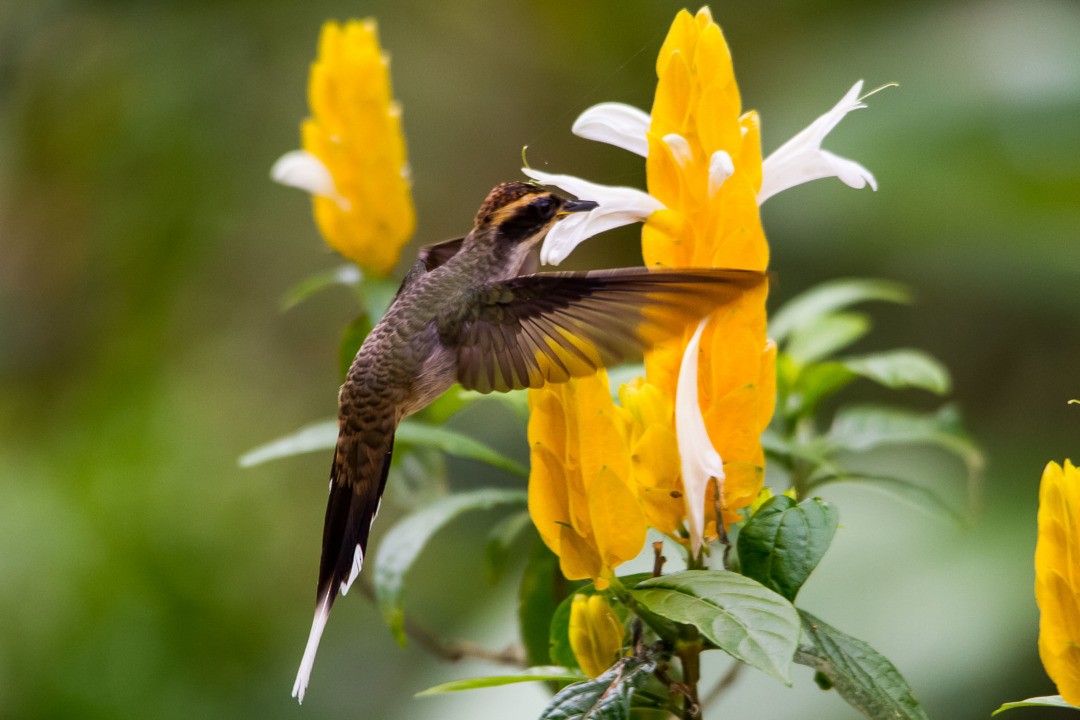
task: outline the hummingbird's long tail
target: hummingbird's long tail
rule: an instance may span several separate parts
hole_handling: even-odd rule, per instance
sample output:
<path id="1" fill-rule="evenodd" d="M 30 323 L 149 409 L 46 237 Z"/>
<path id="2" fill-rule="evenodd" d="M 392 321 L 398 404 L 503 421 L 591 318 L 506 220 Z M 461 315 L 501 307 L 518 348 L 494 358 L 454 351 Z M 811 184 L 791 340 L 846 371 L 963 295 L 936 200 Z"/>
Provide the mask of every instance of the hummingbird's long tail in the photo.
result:
<path id="1" fill-rule="evenodd" d="M 372 525 L 379 509 L 391 462 L 395 427 L 392 419 L 380 427 L 356 431 L 344 424 L 339 437 L 331 474 L 328 503 L 325 518 L 319 581 L 317 588 L 316 609 L 309 637 L 291 695 L 302 703 L 318 647 L 333 603 L 339 591 L 345 595 L 361 570 Z"/>

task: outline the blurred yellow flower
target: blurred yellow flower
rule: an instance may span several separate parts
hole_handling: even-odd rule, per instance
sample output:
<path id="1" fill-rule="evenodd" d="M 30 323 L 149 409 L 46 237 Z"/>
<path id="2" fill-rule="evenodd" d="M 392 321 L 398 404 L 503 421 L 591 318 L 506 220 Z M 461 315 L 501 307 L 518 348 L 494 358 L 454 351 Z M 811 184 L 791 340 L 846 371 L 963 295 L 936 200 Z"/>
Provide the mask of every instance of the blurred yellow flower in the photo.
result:
<path id="1" fill-rule="evenodd" d="M 603 595 L 598 594 L 587 596 L 578 593 L 572 600 L 568 631 L 569 642 L 580 667 L 589 676 L 595 678 L 610 668 L 621 655 L 624 633 L 622 624 Z"/>
<path id="2" fill-rule="evenodd" d="M 594 375 L 529 391 L 530 419 L 528 430 L 531 458 L 531 471 L 528 495 L 530 514 L 544 542 L 559 558 L 563 575 L 569 579 L 593 578 L 598 588 L 605 588 L 613 568 L 637 555 L 645 543 L 646 521 L 632 476 L 628 434 L 629 417 L 627 411 L 615 405 L 610 395 L 607 374 L 602 371 Z"/>
<path id="3" fill-rule="evenodd" d="M 340 24 L 332 21 L 323 24 L 317 59 L 312 65 L 309 80 L 309 105 L 313 116 L 301 123 L 302 150 L 290 152 L 278 160 L 271 173 L 276 181 L 311 192 L 316 222 L 328 245 L 367 272 L 382 276 L 393 270 L 401 250 L 414 233 L 415 217 L 399 106 L 392 98 L 387 57 L 379 46 L 375 21 L 371 19 Z"/>
<path id="4" fill-rule="evenodd" d="M 1067 459 L 1062 467 L 1053 461 L 1046 466 L 1041 479 L 1038 519 L 1038 537 L 1035 555 L 1035 596 L 1041 612 L 1039 650 L 1044 667 L 1066 702 L 1080 706 L 1080 471 Z"/>

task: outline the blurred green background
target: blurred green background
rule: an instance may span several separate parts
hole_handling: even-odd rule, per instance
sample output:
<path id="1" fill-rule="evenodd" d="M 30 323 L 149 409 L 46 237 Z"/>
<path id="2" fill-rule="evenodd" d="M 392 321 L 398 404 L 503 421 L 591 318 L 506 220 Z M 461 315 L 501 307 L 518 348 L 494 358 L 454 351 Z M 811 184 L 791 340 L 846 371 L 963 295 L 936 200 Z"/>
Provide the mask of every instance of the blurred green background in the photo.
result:
<path id="1" fill-rule="evenodd" d="M 643 162 L 626 152 L 574 138 L 569 123 L 586 106 L 609 99 L 650 106 L 655 55 L 678 2 L 574 2 L 72 2 L 0 3 L 0 718 L 222 717 L 533 718 L 545 702 L 541 687 L 526 686 L 430 699 L 410 697 L 434 682 L 488 671 L 484 664 L 442 665 L 413 647 L 397 649 L 369 602 L 352 595 L 337 604 L 302 710 L 288 696 L 310 621 L 329 457 L 314 454 L 244 471 L 236 466 L 242 451 L 335 411 L 337 339 L 356 306 L 345 290 L 330 290 L 287 312 L 278 310 L 282 293 L 304 276 L 339 264 L 317 236 L 306 196 L 268 181 L 271 162 L 297 144 L 308 68 L 323 19 L 377 16 L 402 104 L 419 218 L 418 245 L 462 233 L 489 186 L 518 175 L 523 144 L 532 166 L 614 184 L 644 184 Z M 1080 409 L 1065 404 L 1080 391 L 1080 4 L 1067 0 L 865 3 L 854 0 L 767 1 L 712 5 L 732 47 L 745 106 L 760 110 L 767 153 L 826 110 L 857 80 L 900 83 L 845 120 L 825 145 L 873 170 L 881 190 L 855 192 L 830 179 L 785 192 L 762 209 L 779 279 L 774 301 L 834 276 L 872 276 L 909 283 L 919 300 L 914 307 L 876 307 L 877 328 L 863 349 L 920 346 L 941 357 L 954 373 L 956 398 L 990 457 L 982 508 L 971 528 L 957 528 L 882 494 L 842 486 L 824 493 L 841 507 L 841 530 L 800 604 L 873 645 L 900 667 L 934 718 L 985 718 L 1000 702 L 1054 692 L 1038 663 L 1032 562 L 1038 478 L 1046 461 L 1080 454 Z M 498 649 L 513 639 L 510 582 L 479 604 L 481 523 L 448 532 L 414 572 L 406 603 L 424 623 L 449 636 L 470 636 Z M 798 668 L 793 690 L 749 672 L 709 717 L 855 718 L 857 714 Z M 634 263 L 635 229 L 627 229 L 594 241 L 573 259 L 578 267 Z M 950 493 L 961 470 L 932 454 L 882 456 Z M 470 429 L 506 425 L 506 415 L 479 409 L 469 416 Z M 486 470 L 462 462 L 452 468 L 464 485 Z M 501 433 L 510 452 L 525 457 L 524 435 Z M 937 400 L 912 391 L 901 400 L 930 410 Z M 849 396 L 870 401 L 888 396 L 861 385 Z M 708 658 L 706 677 L 723 670 L 723 659 Z"/>

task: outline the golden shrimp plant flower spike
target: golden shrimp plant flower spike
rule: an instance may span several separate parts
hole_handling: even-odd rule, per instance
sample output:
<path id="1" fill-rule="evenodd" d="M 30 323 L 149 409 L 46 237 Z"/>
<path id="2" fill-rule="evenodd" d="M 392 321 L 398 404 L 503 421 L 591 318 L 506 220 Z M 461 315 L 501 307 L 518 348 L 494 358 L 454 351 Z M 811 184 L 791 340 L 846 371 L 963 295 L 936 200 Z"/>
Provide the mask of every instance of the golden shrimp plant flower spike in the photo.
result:
<path id="1" fill-rule="evenodd" d="M 576 135 L 622 148 L 646 158 L 648 191 L 600 185 L 572 176 L 522 169 L 534 180 L 598 202 L 597 208 L 554 227 L 544 242 L 540 257 L 544 263 L 559 264 L 583 241 L 599 232 L 634 222 L 643 222 L 642 252 L 649 267 L 730 267 L 764 271 L 769 254 L 758 206 L 777 192 L 811 180 L 835 176 L 852 187 L 877 186 L 873 175 L 860 164 L 821 149 L 825 137 L 849 112 L 862 107 L 860 80 L 837 104 L 762 162 L 758 115 L 743 111 L 728 45 L 706 7 L 694 15 L 682 10 L 674 20 L 656 61 L 658 82 L 651 114 L 622 103 L 604 102 L 583 112 L 571 128 Z M 764 456 L 759 438 L 771 417 L 775 400 L 775 345 L 766 339 L 765 290 L 753 292 L 678 341 L 657 348 L 646 355 L 646 379 L 639 383 L 677 400 L 667 423 L 677 436 L 682 478 L 676 493 L 682 495 L 692 551 L 719 534 L 718 524 L 737 521 L 736 511 L 751 504 L 763 485 Z"/>
<path id="2" fill-rule="evenodd" d="M 312 195 L 315 220 L 328 245 L 367 272 L 381 277 L 391 273 L 403 246 L 410 240 L 416 224 L 399 105 L 393 100 L 389 74 L 389 58 L 380 48 L 375 21 L 371 19 L 344 23 L 326 22 L 321 33 L 317 60 L 312 64 L 308 86 L 311 115 L 301 125 L 302 149 L 287 153 L 272 166 L 271 175 L 277 182 L 305 190 Z"/>

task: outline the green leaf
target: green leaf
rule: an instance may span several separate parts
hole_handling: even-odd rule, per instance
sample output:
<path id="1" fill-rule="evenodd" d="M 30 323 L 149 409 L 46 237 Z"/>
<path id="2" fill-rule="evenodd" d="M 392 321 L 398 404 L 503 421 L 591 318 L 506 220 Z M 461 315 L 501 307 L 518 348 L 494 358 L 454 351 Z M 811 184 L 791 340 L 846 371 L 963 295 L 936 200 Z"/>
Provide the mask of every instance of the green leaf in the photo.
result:
<path id="1" fill-rule="evenodd" d="M 793 332 L 812 323 L 821 317 L 857 303 L 874 300 L 901 303 L 910 303 L 910 293 L 904 286 L 883 280 L 861 279 L 839 279 L 816 286 L 789 301 L 769 319 L 769 335 L 778 343 L 784 343 Z"/>
<path id="2" fill-rule="evenodd" d="M 536 542 L 524 569 L 518 593 L 518 617 L 521 636 L 527 662 L 532 665 L 546 665 L 554 662 L 567 667 L 575 667 L 577 662 L 566 664 L 554 659 L 551 654 L 551 629 L 555 612 L 567 591 L 559 569 L 558 558 L 543 542 Z"/>
<path id="3" fill-rule="evenodd" d="M 634 600 L 651 612 L 676 622 L 693 625 L 710 641 L 736 658 L 790 685 L 790 668 L 799 637 L 799 622 L 795 609 L 786 599 L 752 579 L 729 571 L 717 570 L 691 570 L 647 580 L 639 584 L 631 593 Z"/>
<path id="4" fill-rule="evenodd" d="M 822 401 L 835 394 L 855 380 L 858 376 L 840 362 L 823 362 L 810 365 L 800 373 L 789 391 L 783 410 L 790 417 L 811 416 Z"/>
<path id="5" fill-rule="evenodd" d="M 603 674 L 594 679 L 572 685 L 559 692 L 540 716 L 540 720 L 629 720 L 631 699 L 634 690 L 647 680 L 656 665 L 651 661 L 646 661 L 636 658 L 624 658 Z"/>
<path id="6" fill-rule="evenodd" d="M 488 583 L 494 585 L 498 583 L 505 571 L 510 554 L 510 549 L 519 534 L 530 525 L 531 519 L 527 510 L 507 516 L 494 525 L 488 534 L 484 554 L 484 567 L 485 577 Z"/>
<path id="7" fill-rule="evenodd" d="M 400 452 L 406 451 L 410 446 L 432 448 L 453 456 L 483 462 L 522 476 L 528 476 L 528 469 L 516 461 L 469 436 L 449 428 L 427 424 L 413 418 L 407 418 L 398 426 L 395 436 L 395 442 Z M 326 420 L 307 425 L 294 432 L 258 447 L 241 456 L 239 463 L 241 467 L 249 467 L 273 460 L 296 455 L 333 449 L 336 445 L 338 430 L 337 420 Z"/>
<path id="8" fill-rule="evenodd" d="M 927 716 L 915 698 L 910 687 L 892 664 L 868 645 L 832 627 L 805 611 L 799 610 L 802 622 L 804 644 L 800 645 L 794 661 L 810 667 L 827 678 L 843 699 L 871 720 L 929 720 Z"/>
<path id="9" fill-rule="evenodd" d="M 960 429 L 955 409 L 951 406 L 945 406 L 935 413 L 924 414 L 887 406 L 863 405 L 846 407 L 838 411 L 829 430 L 821 440 L 829 453 L 841 450 L 852 452 L 866 452 L 880 447 L 902 444 L 925 444 L 938 447 L 957 456 L 965 463 L 971 476 L 981 473 L 984 463 L 982 452 Z"/>
<path id="10" fill-rule="evenodd" d="M 785 349 L 786 353 L 802 366 L 819 360 L 847 347 L 865 335 L 870 330 L 870 321 L 865 315 L 856 313 L 838 313 L 820 317 L 808 324 L 795 329 L 791 334 Z"/>
<path id="11" fill-rule="evenodd" d="M 447 496 L 407 517 L 392 528 L 383 539 L 376 554 L 374 578 L 377 603 L 384 619 L 398 643 L 404 647 L 406 643 L 402 598 L 405 575 L 430 539 L 449 522 L 466 512 L 490 509 L 503 506 L 524 506 L 527 501 L 526 492 L 517 490 L 485 489 Z"/>
<path id="12" fill-rule="evenodd" d="M 856 357 L 845 358 L 839 361 L 845 367 L 858 375 L 872 380 L 884 386 L 894 389 L 911 387 L 923 389 L 941 395 L 947 394 L 951 386 L 951 380 L 947 369 L 938 361 L 924 352 L 913 349 L 900 349 Z"/>
<path id="13" fill-rule="evenodd" d="M 807 484 L 808 489 L 816 489 L 826 484 L 843 482 L 868 484 L 878 487 L 962 526 L 967 524 L 967 520 L 963 514 L 957 510 L 932 490 L 916 482 L 897 477 L 859 473 L 851 473 L 837 472 L 812 476 Z"/>
<path id="14" fill-rule="evenodd" d="M 838 523 L 838 512 L 832 504 L 816 498 L 808 498 L 797 504 L 789 497 L 781 495 L 772 498 L 763 504 L 740 531 L 737 544 L 742 573 L 754 579 L 792 601 L 831 543 Z"/>
<path id="15" fill-rule="evenodd" d="M 514 674 L 497 675 L 457 680 L 440 684 L 417 693 L 415 697 L 423 697 L 466 690 L 501 686 L 526 682 L 547 681 L 553 681 L 562 683 L 588 680 L 587 676 L 569 669 L 557 666 L 535 666 Z"/>
<path id="16" fill-rule="evenodd" d="M 373 327 L 370 315 L 365 312 L 355 317 L 344 329 L 339 344 L 338 358 L 340 375 L 345 378 L 363 342 Z"/>
<path id="17" fill-rule="evenodd" d="M 1072 705 L 1067 702 L 1059 695 L 1053 696 L 1043 696 L 1030 698 L 1026 700 L 1005 703 L 992 713 L 993 717 L 1004 711 L 1021 707 L 1045 707 L 1064 708 L 1080 710 L 1080 707 Z"/>
<path id="18" fill-rule="evenodd" d="M 281 304 L 282 311 L 287 311 L 325 288 L 342 285 L 347 286 L 357 286 L 362 281 L 363 276 L 359 268 L 351 264 L 346 264 L 337 268 L 311 276 L 301 281 L 290 289 L 282 299 Z"/>
<path id="19" fill-rule="evenodd" d="M 244 468 L 253 466 L 277 459 L 335 448 L 339 428 L 336 420 L 324 420 L 304 426 L 294 432 L 253 449 L 241 456 L 238 464 Z"/>
<path id="20" fill-rule="evenodd" d="M 399 425 L 395 435 L 395 444 L 401 444 L 434 448 L 456 457 L 480 461 L 522 476 L 528 477 L 528 469 L 519 463 L 491 448 L 487 445 L 463 433 L 441 426 L 427 424 L 413 418 L 406 418 Z"/>

